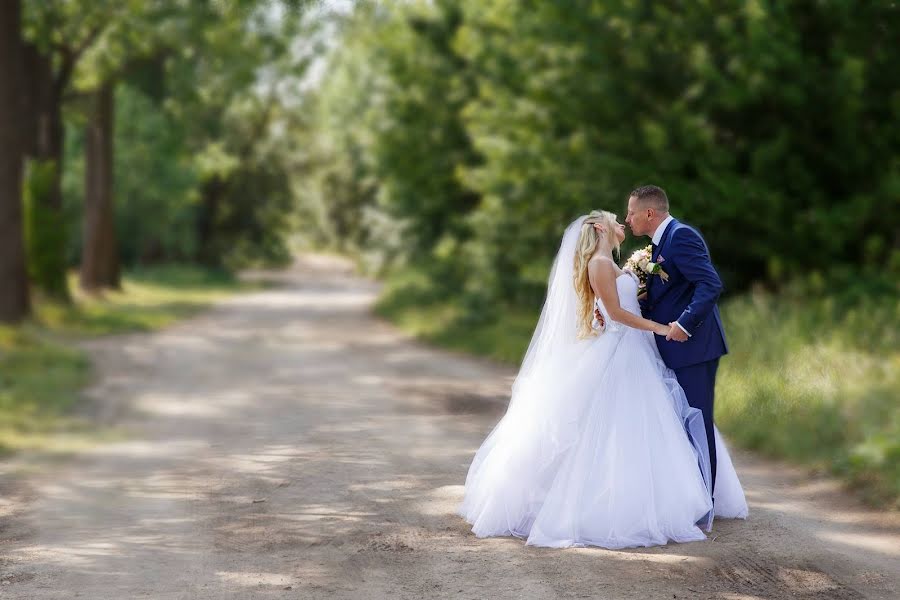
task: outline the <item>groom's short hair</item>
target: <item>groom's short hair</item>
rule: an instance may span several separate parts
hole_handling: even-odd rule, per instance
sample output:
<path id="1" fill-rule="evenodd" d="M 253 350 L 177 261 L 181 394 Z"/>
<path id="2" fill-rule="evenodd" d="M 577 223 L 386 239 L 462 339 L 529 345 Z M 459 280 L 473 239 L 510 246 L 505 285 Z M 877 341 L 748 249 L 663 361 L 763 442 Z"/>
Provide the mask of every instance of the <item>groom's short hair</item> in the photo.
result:
<path id="1" fill-rule="evenodd" d="M 645 185 L 637 188 L 631 192 L 630 197 L 636 197 L 643 207 L 652 208 L 661 212 L 669 212 L 669 202 L 666 193 L 662 188 L 652 185 Z"/>

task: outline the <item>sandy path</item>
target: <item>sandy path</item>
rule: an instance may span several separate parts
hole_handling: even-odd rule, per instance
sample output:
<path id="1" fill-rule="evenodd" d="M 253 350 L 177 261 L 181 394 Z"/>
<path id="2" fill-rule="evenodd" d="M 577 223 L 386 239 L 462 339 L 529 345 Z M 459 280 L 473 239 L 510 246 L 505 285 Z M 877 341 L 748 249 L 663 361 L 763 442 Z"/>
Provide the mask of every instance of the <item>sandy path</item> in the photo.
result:
<path id="1" fill-rule="evenodd" d="M 513 539 L 477 540 L 454 512 L 470 457 L 503 410 L 514 371 L 424 347 L 368 316 L 375 286 L 353 277 L 336 260 L 312 256 L 281 276 L 284 287 L 231 299 L 205 314 L 159 334 L 99 340 L 89 344 L 98 364 L 97 383 L 90 391 L 96 418 L 125 427 L 128 441 L 107 444 L 31 474 L 12 476 L 29 456 L 3 465 L 0 507 L 0 598 L 137 598 L 644 598 L 897 598 L 900 594 L 900 518 L 866 510 L 826 480 L 811 481 L 798 472 L 739 453 L 734 458 L 751 502 L 751 521 L 718 521 L 709 542 L 628 551 L 535 549 Z"/>

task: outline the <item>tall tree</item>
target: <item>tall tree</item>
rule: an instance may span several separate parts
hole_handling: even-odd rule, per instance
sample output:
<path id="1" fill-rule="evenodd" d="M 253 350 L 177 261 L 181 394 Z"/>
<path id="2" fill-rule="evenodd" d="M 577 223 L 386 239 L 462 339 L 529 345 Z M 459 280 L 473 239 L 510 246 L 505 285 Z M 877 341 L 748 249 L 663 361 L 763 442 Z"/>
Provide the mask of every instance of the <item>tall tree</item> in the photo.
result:
<path id="1" fill-rule="evenodd" d="M 29 75 L 27 88 L 29 113 L 25 118 L 28 127 L 26 152 L 33 162 L 29 170 L 27 234 L 30 276 L 48 296 L 63 300 L 70 298 L 66 276 L 65 250 L 66 246 L 65 225 L 62 213 L 61 177 L 63 166 L 64 124 L 62 112 L 64 100 L 76 68 L 83 56 L 100 37 L 111 20 L 111 2 L 65 2 L 51 0 L 44 2 L 27 4 L 24 15 L 27 35 L 30 42 L 26 47 L 25 64 Z"/>
<path id="2" fill-rule="evenodd" d="M 22 99 L 20 94 L 22 45 L 20 0 L 9 0 L 0 5 L 0 322 L 17 322 L 29 313 L 29 301 L 23 240 L 23 229 L 21 187 L 22 159 L 22 134 L 21 119 Z"/>
<path id="3" fill-rule="evenodd" d="M 115 224 L 114 197 L 114 134 L 116 87 L 133 76 L 145 85 L 138 85 L 157 97 L 164 86 L 164 71 L 162 67 L 166 55 L 185 37 L 180 35 L 201 14 L 205 14 L 205 6 L 192 4 L 181 5 L 153 0 L 130 0 L 125 10 L 112 13 L 102 36 L 86 54 L 72 87 L 84 91 L 87 98 L 87 121 L 86 125 L 83 227 L 80 279 L 81 289 L 91 292 L 120 287 L 120 256 Z"/>
<path id="4" fill-rule="evenodd" d="M 85 136 L 85 160 L 83 230 L 80 275 L 80 287 L 89 292 L 120 287 L 120 256 L 115 224 L 114 197 L 114 134 L 116 89 L 121 80 L 148 71 L 159 80 L 164 77 L 161 65 L 165 52 L 164 47 L 172 44 L 170 21 L 190 19 L 193 11 L 148 1 L 133 2 L 128 17 L 113 21 L 83 63 L 80 77 L 76 78 L 75 88 L 87 88 L 87 118 Z M 159 81 L 154 87 L 163 87 Z"/>
<path id="5" fill-rule="evenodd" d="M 62 212 L 61 176 L 63 171 L 64 124 L 62 110 L 65 102 L 79 95 L 88 95 L 89 116 L 88 171 L 85 181 L 85 261 L 81 270 L 81 285 L 90 290 L 118 286 L 119 264 L 112 208 L 112 125 L 115 85 L 122 74 L 135 60 L 149 54 L 162 38 L 172 42 L 171 29 L 162 21 L 174 15 L 187 18 L 194 13 L 195 3 L 179 4 L 157 0 L 131 0 L 124 2 L 109 0 L 47 0 L 39 3 L 29 3 L 24 17 L 30 42 L 27 60 L 31 76 L 30 154 L 35 163 L 30 171 L 28 233 L 31 277 L 50 295 L 64 300 L 69 297 L 65 275 L 66 227 Z"/>
<path id="6" fill-rule="evenodd" d="M 104 288 L 118 288 L 120 284 L 120 267 L 114 221 L 113 200 L 113 159 L 114 83 L 109 79 L 92 95 L 86 137 L 85 193 L 83 246 L 80 276 L 80 286 L 87 291 L 94 291 Z"/>
<path id="7" fill-rule="evenodd" d="M 166 97 L 166 105 L 176 112 L 183 109 L 192 113 L 183 125 L 189 139 L 215 140 L 216 150 L 226 147 L 224 163 L 200 166 L 197 170 L 201 175 L 196 234 L 200 259 L 217 265 L 234 245 L 229 237 L 236 232 L 264 230 L 275 225 L 268 216 L 278 212 L 259 199 L 265 189 L 273 196 L 284 196 L 284 190 L 272 185 L 270 168 L 278 162 L 247 168 L 255 158 L 254 148 L 264 139 L 278 100 L 271 92 L 257 102 L 257 81 L 283 61 L 305 3 L 274 3 L 234 0 L 226 2 L 176 4 L 151 0 L 130 0 L 127 18 L 112 19 L 102 36 L 82 62 L 73 87 L 89 91 L 85 145 L 85 181 L 81 287 L 92 292 L 119 285 L 119 248 L 116 238 L 113 192 L 114 173 L 113 140 L 116 88 L 120 84 L 130 84 L 156 100 Z M 239 109 L 249 126 L 248 136 L 228 114 L 235 111 L 234 100 L 243 102 Z M 278 76 L 268 75 L 274 82 L 282 81 L 283 69 Z M 216 161 L 217 152 L 201 154 Z M 254 178 L 255 186 L 237 181 Z M 207 63 L 215 64 L 215 72 L 207 72 Z M 268 233 L 257 231 L 256 237 L 263 239 Z M 206 87 L 211 93 L 196 93 Z M 274 178 L 287 180 L 286 173 Z M 235 203 L 236 194 L 244 196 Z"/>

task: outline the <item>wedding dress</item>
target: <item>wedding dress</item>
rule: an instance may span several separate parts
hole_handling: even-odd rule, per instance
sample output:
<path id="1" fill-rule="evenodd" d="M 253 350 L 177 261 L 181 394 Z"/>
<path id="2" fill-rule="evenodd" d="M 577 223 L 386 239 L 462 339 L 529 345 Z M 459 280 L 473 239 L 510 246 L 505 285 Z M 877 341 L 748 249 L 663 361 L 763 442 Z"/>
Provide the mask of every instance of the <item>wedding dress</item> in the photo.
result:
<path id="1" fill-rule="evenodd" d="M 690 407 L 672 371 L 663 364 L 651 333 L 634 329 L 612 320 L 600 301 L 596 301 L 607 323 L 604 334 L 581 341 L 576 336 L 576 300 L 572 282 L 574 250 L 583 216 L 568 227 L 552 270 L 544 309 L 516 381 L 507 413 L 477 451 L 466 478 L 464 499 L 459 511 L 479 537 L 511 535 L 526 538 L 529 545 L 559 547 L 595 545 L 611 549 L 703 540 L 712 523 L 708 448 L 700 410 Z M 717 517 L 744 518 L 748 514 L 745 497 L 725 446 L 716 430 L 718 462 L 714 512 Z M 615 280 L 622 308 L 639 315 L 636 276 L 626 271 Z"/>

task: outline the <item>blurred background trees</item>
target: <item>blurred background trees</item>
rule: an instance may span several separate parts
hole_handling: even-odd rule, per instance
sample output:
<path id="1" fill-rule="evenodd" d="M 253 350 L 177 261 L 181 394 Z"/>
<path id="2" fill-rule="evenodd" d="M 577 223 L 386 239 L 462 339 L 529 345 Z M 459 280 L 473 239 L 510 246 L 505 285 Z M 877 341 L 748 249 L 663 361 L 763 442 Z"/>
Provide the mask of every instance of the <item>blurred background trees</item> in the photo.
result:
<path id="1" fill-rule="evenodd" d="M 16 127 L 4 128 L 5 136 L 19 130 L 18 159 L 9 158 L 9 164 L 21 164 L 22 193 L 4 192 L 3 205 L 10 212 L 24 201 L 23 235 L 27 248 L 27 270 L 33 287 L 44 296 L 66 302 L 70 299 L 66 270 L 78 265 L 82 289 L 95 292 L 119 286 L 121 265 L 170 261 L 198 262 L 215 267 L 236 266 L 258 260 L 287 261 L 286 235 L 295 210 L 288 171 L 295 143 L 286 131 L 297 120 L 282 108 L 287 98 L 298 96 L 289 88 L 304 76 L 309 59 L 291 48 L 302 37 L 305 2 L 129 0 L 125 2 L 45 0 L 5 6 L 4 19 L 10 28 L 3 57 L 11 75 L 4 77 L 4 93 L 15 94 L 17 111 L 4 114 Z M 12 142 L 3 151 L 15 152 Z"/>
<path id="2" fill-rule="evenodd" d="M 773 287 L 815 277 L 826 287 L 898 269 L 898 216 L 892 208 L 900 196 L 898 156 L 898 10 L 894 2 L 774 2 L 734 0 L 723 3 L 634 2 L 630 0 L 362 2 L 331 11 L 300 2 L 133 0 L 126 2 L 25 2 L 17 19 L 11 2 L 4 17 L 21 29 L 4 53 L 22 76 L 18 89 L 23 160 L 24 233 L 30 282 L 46 296 L 67 299 L 66 268 L 79 266 L 81 287 L 97 291 L 118 286 L 121 265 L 185 260 L 217 267 L 289 260 L 287 239 L 299 229 L 311 243 L 357 254 L 368 267 L 386 274 L 412 270 L 429 280 L 434 292 L 459 294 L 485 319 L 496 304 L 529 307 L 540 303 L 547 269 L 562 226 L 574 215 L 599 207 L 622 212 L 628 190 L 650 180 L 668 189 L 676 213 L 704 230 L 732 293 L 761 282 Z"/>
<path id="3" fill-rule="evenodd" d="M 851 279 L 862 270 L 897 272 L 900 262 L 897 212 L 886 210 L 900 199 L 897 116 L 899 79 L 896 56 L 900 33 L 896 3 L 731 1 L 723 3 L 696 3 L 568 0 L 564 2 L 430 2 L 370 5 L 347 18 L 345 42 L 330 55 L 329 76 L 319 93 L 324 114 L 317 124 L 329 139 L 354 140 L 353 161 L 323 166 L 330 182 L 342 182 L 331 198 L 349 210 L 375 207 L 397 225 L 406 263 L 424 263 L 439 284 L 455 274 L 455 285 L 496 302 L 529 305 L 541 302 L 547 267 L 563 224 L 594 207 L 622 212 L 629 189 L 653 181 L 668 190 L 675 214 L 702 228 L 733 292 L 759 282 L 780 283 L 814 273 Z M 344 211 L 320 211 L 316 228 L 343 231 Z"/>

